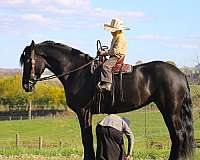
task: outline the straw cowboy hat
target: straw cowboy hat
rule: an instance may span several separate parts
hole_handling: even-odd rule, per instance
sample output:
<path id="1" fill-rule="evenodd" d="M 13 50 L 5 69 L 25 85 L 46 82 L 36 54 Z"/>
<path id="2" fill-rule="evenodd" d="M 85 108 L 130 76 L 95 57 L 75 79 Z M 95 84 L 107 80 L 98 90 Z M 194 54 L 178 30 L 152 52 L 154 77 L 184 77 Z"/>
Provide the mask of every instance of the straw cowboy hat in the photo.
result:
<path id="1" fill-rule="evenodd" d="M 119 19 L 116 18 L 111 20 L 111 24 L 104 24 L 104 29 L 107 31 L 113 32 L 121 30 L 130 30 L 130 28 L 128 28 L 123 25 L 123 21 Z"/>

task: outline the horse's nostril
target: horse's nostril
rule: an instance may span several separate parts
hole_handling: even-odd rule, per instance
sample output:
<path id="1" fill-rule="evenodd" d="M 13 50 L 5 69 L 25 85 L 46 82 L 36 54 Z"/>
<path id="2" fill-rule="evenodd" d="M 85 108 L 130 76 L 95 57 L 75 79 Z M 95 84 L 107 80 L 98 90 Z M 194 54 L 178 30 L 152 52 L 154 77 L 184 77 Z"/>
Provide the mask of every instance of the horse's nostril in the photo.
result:
<path id="1" fill-rule="evenodd" d="M 30 92 L 32 90 L 32 86 L 28 84 L 23 84 L 23 87 L 26 92 Z"/>
<path id="2" fill-rule="evenodd" d="M 24 89 L 28 89 L 29 88 L 28 84 L 23 84 Z"/>

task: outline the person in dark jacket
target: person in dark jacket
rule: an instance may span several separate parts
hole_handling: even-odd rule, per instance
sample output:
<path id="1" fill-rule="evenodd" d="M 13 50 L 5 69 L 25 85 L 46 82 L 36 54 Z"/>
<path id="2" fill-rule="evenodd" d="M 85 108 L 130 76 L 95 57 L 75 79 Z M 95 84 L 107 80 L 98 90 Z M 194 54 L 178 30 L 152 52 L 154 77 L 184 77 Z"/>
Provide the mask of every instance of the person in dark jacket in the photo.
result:
<path id="1" fill-rule="evenodd" d="M 130 160 L 133 148 L 134 142 L 134 136 L 131 130 L 128 125 L 128 119 L 126 119 L 122 118 L 117 115 L 113 114 L 107 115 L 104 119 L 99 122 L 96 128 L 97 143 L 96 158 L 98 160 Z M 123 134 L 125 134 L 128 140 L 128 150 L 126 154 L 125 152 L 125 148 L 124 143 Z"/>

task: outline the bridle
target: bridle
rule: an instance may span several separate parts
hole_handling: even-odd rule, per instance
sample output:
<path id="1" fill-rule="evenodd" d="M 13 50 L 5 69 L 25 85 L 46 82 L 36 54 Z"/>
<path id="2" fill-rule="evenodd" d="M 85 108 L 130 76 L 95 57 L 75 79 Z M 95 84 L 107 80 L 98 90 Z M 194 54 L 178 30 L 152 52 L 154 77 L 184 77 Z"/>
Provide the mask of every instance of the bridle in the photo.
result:
<path id="1" fill-rule="evenodd" d="M 98 53 L 97 55 L 94 59 L 87 63 L 79 67 L 67 72 L 65 72 L 61 74 L 57 75 L 55 74 L 41 78 L 36 78 L 35 75 L 35 55 L 34 48 L 31 53 L 31 61 L 32 65 L 31 72 L 31 80 L 30 78 L 29 83 L 34 84 L 36 84 L 36 82 L 41 81 L 43 81 L 57 78 L 65 76 L 67 76 L 67 78 L 68 78 L 70 74 L 80 70 L 86 67 L 91 64 L 99 58 L 99 57 Z M 97 53 L 105 48 L 107 48 L 107 46 L 101 46 L 101 44 L 100 40 L 97 40 Z"/>
<path id="2" fill-rule="evenodd" d="M 32 50 L 31 55 L 31 65 L 32 63 L 31 70 L 31 79 L 35 79 L 35 54 L 34 50 Z"/>

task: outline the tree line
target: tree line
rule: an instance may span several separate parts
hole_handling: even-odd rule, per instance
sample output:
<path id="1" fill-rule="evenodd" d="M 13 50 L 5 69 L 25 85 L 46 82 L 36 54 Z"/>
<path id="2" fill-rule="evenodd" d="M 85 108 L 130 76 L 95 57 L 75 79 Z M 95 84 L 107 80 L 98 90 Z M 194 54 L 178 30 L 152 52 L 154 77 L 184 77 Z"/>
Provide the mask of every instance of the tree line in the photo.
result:
<path id="1" fill-rule="evenodd" d="M 20 75 L 15 76 L 3 78 L 0 79 L 0 103 L 1 107 L 8 106 L 10 110 L 13 107 L 14 110 L 17 106 L 24 107 L 22 106 L 27 107 L 31 103 L 33 107 L 38 107 L 45 106 L 45 108 L 56 109 L 62 108 L 63 110 L 66 106 L 66 104 L 65 97 L 63 87 L 56 82 L 51 82 L 53 81 L 47 82 L 38 82 L 38 83 L 35 87 L 34 91 L 29 93 L 25 92 L 22 87 L 22 83 L 21 79 L 22 79 Z"/>

